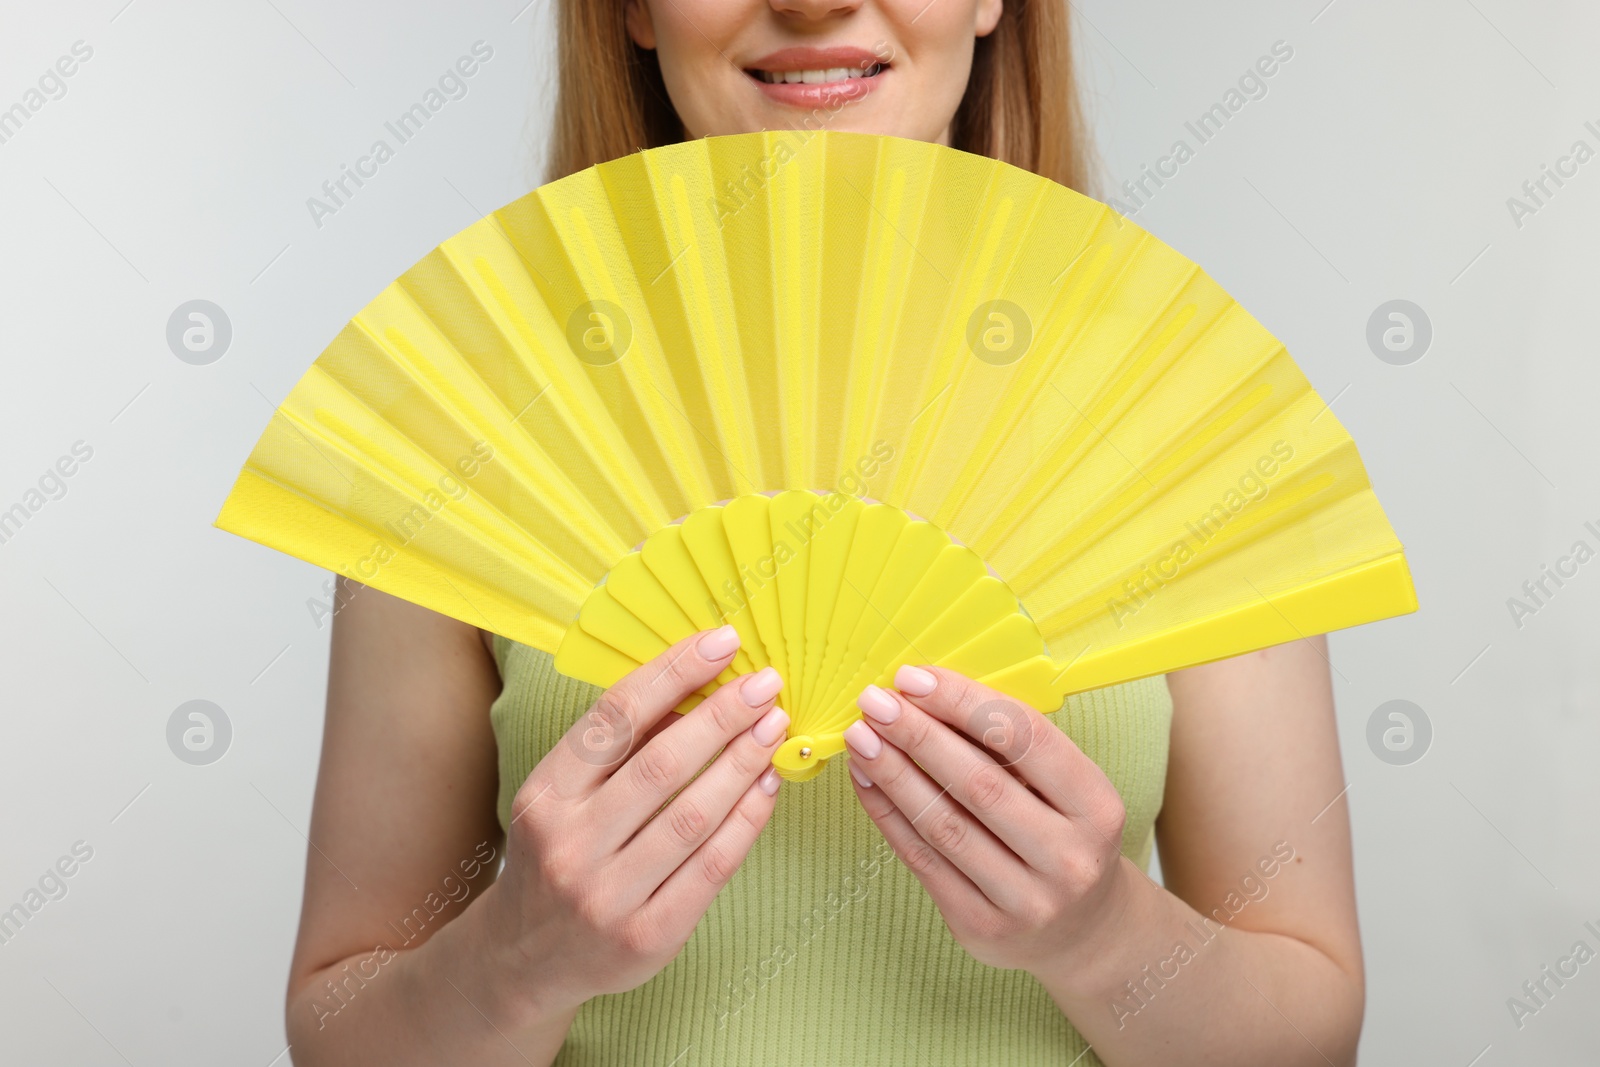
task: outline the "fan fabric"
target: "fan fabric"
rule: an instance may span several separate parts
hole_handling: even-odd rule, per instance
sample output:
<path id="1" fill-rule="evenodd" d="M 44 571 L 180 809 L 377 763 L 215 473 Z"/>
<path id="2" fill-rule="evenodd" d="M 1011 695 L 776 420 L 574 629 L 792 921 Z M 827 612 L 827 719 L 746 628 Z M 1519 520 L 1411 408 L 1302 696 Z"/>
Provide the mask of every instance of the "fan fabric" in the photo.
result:
<path id="1" fill-rule="evenodd" d="M 1416 609 L 1407 565 L 1349 436 L 1278 341 L 1195 264 L 1099 202 L 1005 163 L 931 144 L 873 135 L 785 131 L 707 138 L 633 154 L 546 185 L 467 227 L 412 266 L 349 322 L 286 398 L 251 454 L 216 524 L 387 592 L 553 654 L 598 583 L 648 537 L 710 505 L 792 489 L 882 502 L 927 522 L 972 551 L 1009 588 L 1051 652 L 1009 678 L 1019 690 L 1084 691 Z"/>

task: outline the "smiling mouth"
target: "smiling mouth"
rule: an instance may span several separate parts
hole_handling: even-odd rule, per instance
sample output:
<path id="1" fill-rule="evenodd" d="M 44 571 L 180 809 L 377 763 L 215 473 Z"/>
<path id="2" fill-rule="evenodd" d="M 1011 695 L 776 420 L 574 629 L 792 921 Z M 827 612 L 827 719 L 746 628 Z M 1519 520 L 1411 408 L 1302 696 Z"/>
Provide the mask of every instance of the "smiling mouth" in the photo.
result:
<path id="1" fill-rule="evenodd" d="M 874 63 L 866 67 L 838 67 L 823 69 L 772 71 L 757 69 L 749 69 L 744 72 L 765 84 L 834 84 L 875 77 L 888 68 L 888 64 Z"/>

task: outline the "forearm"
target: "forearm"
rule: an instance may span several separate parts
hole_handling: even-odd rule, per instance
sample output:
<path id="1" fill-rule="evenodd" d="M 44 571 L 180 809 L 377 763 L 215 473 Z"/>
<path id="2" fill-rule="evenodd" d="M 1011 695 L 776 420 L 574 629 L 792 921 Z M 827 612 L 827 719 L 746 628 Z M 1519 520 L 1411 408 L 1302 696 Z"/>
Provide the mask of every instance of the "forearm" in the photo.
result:
<path id="1" fill-rule="evenodd" d="M 486 927 L 490 900 L 499 886 L 491 885 L 453 920 L 417 948 L 395 951 L 385 946 L 343 960 L 305 979 L 291 993 L 288 1008 L 288 1030 L 294 1063 L 301 1067 L 379 1064 L 395 1067 L 463 1062 L 514 1067 L 542 1067 L 552 1062 L 576 1013 L 576 1006 L 544 999 L 541 990 L 519 989 L 499 976 L 514 972 L 500 963 L 506 950 Z"/>
<path id="2" fill-rule="evenodd" d="M 1120 883 L 1112 915 L 1068 958 L 1036 976 L 1107 1067 L 1143 1067 L 1174 1062 L 1174 1050 L 1181 1049 L 1181 1062 L 1197 1067 L 1212 1065 L 1290 1067 L 1354 1064 L 1364 1004 L 1363 982 L 1312 945 L 1288 936 L 1220 926 L 1144 876 L 1129 860 L 1120 860 Z"/>

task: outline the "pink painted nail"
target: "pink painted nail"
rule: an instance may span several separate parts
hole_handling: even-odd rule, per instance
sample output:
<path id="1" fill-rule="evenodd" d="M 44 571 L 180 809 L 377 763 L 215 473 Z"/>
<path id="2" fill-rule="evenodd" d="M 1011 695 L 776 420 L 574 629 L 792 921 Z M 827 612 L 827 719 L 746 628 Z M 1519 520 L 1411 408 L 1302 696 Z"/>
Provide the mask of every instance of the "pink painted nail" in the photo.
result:
<path id="1" fill-rule="evenodd" d="M 775 795 L 781 783 L 781 777 L 774 767 L 769 767 L 758 780 L 759 787 L 769 796 Z"/>
<path id="2" fill-rule="evenodd" d="M 911 665 L 904 665 L 897 670 L 895 677 L 895 685 L 900 691 L 913 696 L 925 696 L 931 694 L 936 687 L 937 679 L 931 672 Z"/>
<path id="3" fill-rule="evenodd" d="M 901 710 L 899 703 L 895 698 L 876 685 L 867 685 L 859 696 L 857 703 L 864 712 L 878 722 L 886 724 L 892 723 L 899 717 Z"/>
<path id="4" fill-rule="evenodd" d="M 724 625 L 705 634 L 697 643 L 697 649 L 704 658 L 710 661 L 720 660 L 732 655 L 739 648 L 740 640 L 737 630 L 731 625 Z"/>
<path id="5" fill-rule="evenodd" d="M 772 745 L 783 735 L 790 721 L 790 717 L 780 708 L 774 707 L 751 728 L 752 737 L 763 747 Z"/>
<path id="6" fill-rule="evenodd" d="M 848 769 L 851 775 L 862 788 L 871 788 L 873 784 L 870 779 L 856 764 L 854 760 L 848 760 Z"/>
<path id="7" fill-rule="evenodd" d="M 757 707 L 772 699 L 782 687 L 782 680 L 775 668 L 768 666 L 742 683 L 740 690 L 741 696 L 748 706 Z"/>
<path id="8" fill-rule="evenodd" d="M 876 758 L 882 752 L 882 739 L 865 721 L 859 720 L 843 731 L 843 736 L 850 748 L 864 758 L 869 759 Z"/>

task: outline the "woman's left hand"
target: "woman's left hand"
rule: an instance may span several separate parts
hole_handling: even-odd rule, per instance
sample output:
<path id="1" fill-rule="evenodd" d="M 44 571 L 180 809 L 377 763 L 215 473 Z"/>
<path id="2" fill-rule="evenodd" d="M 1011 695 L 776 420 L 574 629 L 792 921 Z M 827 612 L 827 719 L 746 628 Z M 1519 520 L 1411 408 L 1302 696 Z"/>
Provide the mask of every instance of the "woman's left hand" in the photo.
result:
<path id="1" fill-rule="evenodd" d="M 1052 722 L 1030 707 L 950 670 L 906 666 L 895 677 L 896 692 L 868 686 L 858 701 L 866 717 L 845 731 L 856 792 L 866 811 L 938 906 L 955 939 L 978 961 L 1000 968 L 1022 968 L 1035 974 L 1056 973 L 1091 954 L 1096 931 L 1108 935 L 1137 870 L 1120 855 L 1125 810 L 1120 797 L 1103 772 Z"/>

